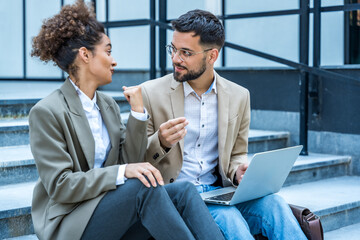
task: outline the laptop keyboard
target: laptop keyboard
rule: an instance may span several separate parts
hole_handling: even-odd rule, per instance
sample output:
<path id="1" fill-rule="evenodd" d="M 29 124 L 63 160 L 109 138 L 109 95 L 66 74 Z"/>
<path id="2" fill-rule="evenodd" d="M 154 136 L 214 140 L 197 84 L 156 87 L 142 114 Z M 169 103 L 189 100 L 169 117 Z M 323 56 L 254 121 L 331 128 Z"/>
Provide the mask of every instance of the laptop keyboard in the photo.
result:
<path id="1" fill-rule="evenodd" d="M 208 198 L 210 200 L 225 201 L 230 201 L 232 198 L 235 192 L 228 192 L 230 193 L 223 194 L 216 196 Z"/>

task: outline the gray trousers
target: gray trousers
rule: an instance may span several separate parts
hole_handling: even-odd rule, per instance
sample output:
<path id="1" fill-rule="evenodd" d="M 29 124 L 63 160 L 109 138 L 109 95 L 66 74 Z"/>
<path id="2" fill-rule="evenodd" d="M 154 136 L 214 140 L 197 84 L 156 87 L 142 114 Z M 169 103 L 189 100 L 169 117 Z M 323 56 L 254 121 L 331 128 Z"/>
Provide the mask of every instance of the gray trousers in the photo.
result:
<path id="1" fill-rule="evenodd" d="M 115 190 L 108 192 L 100 202 L 94 212 L 83 234 L 82 239 L 104 239 L 108 240 L 125 238 L 126 239 L 147 239 L 152 236 L 157 240 L 179 239 L 223 239 L 222 235 L 203 201 L 197 192 L 193 184 L 186 182 L 173 183 L 163 186 L 146 188 L 138 179 L 128 179 L 125 184 L 121 185 Z"/>

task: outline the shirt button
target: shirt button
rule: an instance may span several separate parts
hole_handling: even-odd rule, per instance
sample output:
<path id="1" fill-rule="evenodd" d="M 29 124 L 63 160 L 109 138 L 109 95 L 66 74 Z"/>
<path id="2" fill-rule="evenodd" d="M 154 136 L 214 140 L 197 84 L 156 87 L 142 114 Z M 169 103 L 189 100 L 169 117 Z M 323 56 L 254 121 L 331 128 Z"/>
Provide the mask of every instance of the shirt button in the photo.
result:
<path id="1" fill-rule="evenodd" d="M 202 145 L 198 144 L 197 147 L 200 147 Z"/>
<path id="2" fill-rule="evenodd" d="M 199 162 L 202 164 L 203 164 L 203 161 Z"/>
<path id="3" fill-rule="evenodd" d="M 204 126 L 206 125 L 202 124 L 202 128 L 204 128 Z"/>
<path id="4" fill-rule="evenodd" d="M 204 105 L 204 102 L 202 102 L 202 105 Z"/>
<path id="5" fill-rule="evenodd" d="M 170 180 L 170 183 L 173 183 L 174 181 L 174 179 L 172 177 Z"/>

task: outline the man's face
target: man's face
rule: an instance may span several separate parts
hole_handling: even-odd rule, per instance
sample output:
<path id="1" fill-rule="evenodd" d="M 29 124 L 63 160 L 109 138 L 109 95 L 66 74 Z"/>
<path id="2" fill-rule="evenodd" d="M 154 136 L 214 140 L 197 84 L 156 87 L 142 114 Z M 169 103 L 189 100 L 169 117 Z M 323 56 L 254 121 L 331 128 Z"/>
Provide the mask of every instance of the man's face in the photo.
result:
<path id="1" fill-rule="evenodd" d="M 174 31 L 171 45 L 176 49 L 176 53 L 173 54 L 172 60 L 174 71 L 174 76 L 175 80 L 181 82 L 193 80 L 198 78 L 207 70 L 206 64 L 206 60 L 207 52 L 196 54 L 188 57 L 181 53 L 186 53 L 186 51 L 190 53 L 196 53 L 204 51 L 203 47 L 199 44 L 200 36 L 193 37 L 194 33 L 192 32 L 185 33 Z"/>

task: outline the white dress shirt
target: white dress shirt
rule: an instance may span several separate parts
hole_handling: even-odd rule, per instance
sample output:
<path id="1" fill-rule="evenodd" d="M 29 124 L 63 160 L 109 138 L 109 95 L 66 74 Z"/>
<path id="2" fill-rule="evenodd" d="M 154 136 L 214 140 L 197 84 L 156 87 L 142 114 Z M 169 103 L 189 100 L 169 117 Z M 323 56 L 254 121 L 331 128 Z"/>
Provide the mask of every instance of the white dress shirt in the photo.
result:
<path id="1" fill-rule="evenodd" d="M 100 109 L 97 104 L 97 96 L 95 91 L 94 97 L 92 100 L 77 87 L 71 79 L 70 83 L 71 82 L 75 89 L 79 97 L 88 120 L 91 131 L 94 138 L 95 144 L 94 168 L 99 168 L 103 167 L 103 165 L 111 148 L 111 144 L 110 139 L 106 126 L 103 121 L 101 116 Z M 116 185 L 124 184 L 127 178 L 125 176 L 125 169 L 127 164 L 119 165 L 118 173 L 116 181 Z M 139 120 L 144 121 L 147 119 L 147 112 L 144 107 L 144 113 L 140 113 L 131 111 L 132 115 Z"/>
<path id="2" fill-rule="evenodd" d="M 187 126 L 187 133 L 184 139 L 184 148 L 183 165 L 177 181 L 189 181 L 196 185 L 203 184 L 212 184 L 216 181 L 215 168 L 218 163 L 218 107 L 216 83 L 216 74 L 213 83 L 207 91 L 200 96 L 199 97 L 187 82 L 183 82 L 184 92 L 184 112 L 185 118 L 190 122 Z"/>

